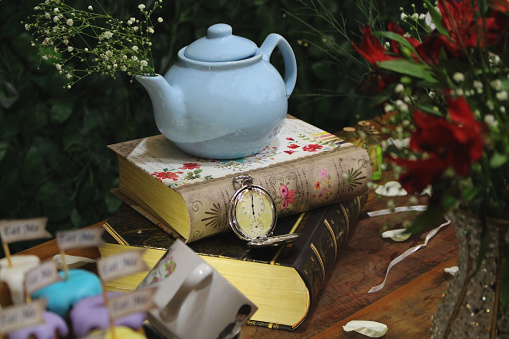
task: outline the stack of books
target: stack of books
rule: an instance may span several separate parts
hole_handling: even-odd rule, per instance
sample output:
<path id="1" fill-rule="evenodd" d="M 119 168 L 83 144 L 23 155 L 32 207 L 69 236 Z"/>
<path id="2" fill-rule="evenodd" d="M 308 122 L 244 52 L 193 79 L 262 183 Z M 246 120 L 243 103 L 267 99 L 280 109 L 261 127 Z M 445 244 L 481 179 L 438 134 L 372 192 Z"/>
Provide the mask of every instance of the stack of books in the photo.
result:
<path id="1" fill-rule="evenodd" d="M 369 157 L 366 151 L 299 119 L 288 117 L 277 137 L 262 152 L 246 158 L 227 161 L 195 158 L 182 152 L 162 136 L 157 136 L 111 145 L 118 157 L 120 170 L 119 187 L 113 192 L 126 203 L 104 226 L 110 235 L 108 245 L 101 249 L 101 255 L 106 256 L 134 247 L 146 247 L 145 259 L 150 266 L 155 265 L 175 239 L 180 238 L 259 307 L 249 324 L 291 330 L 297 328 L 304 320 L 342 246 L 354 226 L 368 195 L 367 183 L 372 174 Z M 235 175 L 251 175 L 257 184 L 267 189 L 275 199 L 278 210 L 278 220 L 274 234 L 303 233 L 297 241 L 285 246 L 260 249 L 251 249 L 231 231 L 227 221 L 227 212 L 230 200 L 236 189 L 231 182 Z M 142 281 L 143 275 L 129 279 L 113 281 L 106 288 L 115 290 L 132 290 Z"/>

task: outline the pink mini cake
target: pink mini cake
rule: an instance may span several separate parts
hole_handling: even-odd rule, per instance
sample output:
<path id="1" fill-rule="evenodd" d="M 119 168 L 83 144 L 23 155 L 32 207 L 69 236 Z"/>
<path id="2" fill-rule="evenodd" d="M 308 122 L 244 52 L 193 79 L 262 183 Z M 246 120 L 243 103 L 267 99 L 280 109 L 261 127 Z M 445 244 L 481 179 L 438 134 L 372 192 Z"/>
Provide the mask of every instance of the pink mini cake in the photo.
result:
<path id="1" fill-rule="evenodd" d="M 41 339 L 47 339 L 64 338 L 68 336 L 69 332 L 68 326 L 64 320 L 58 315 L 49 311 L 45 311 L 43 315 L 45 322 L 39 325 L 37 325 L 15 331 L 8 334 L 8 339 L 26 339 L 30 338 Z"/>
<path id="2" fill-rule="evenodd" d="M 86 298 L 81 300 L 75 304 L 69 315 L 74 335 L 79 338 L 84 337 L 94 330 L 97 329 L 107 329 L 109 325 L 109 318 L 107 308 L 105 307 L 103 295 L 102 294 Z M 128 315 L 115 320 L 115 326 L 124 326 L 136 330 L 141 329 L 146 318 L 146 312 Z M 112 298 L 123 294 L 120 292 L 108 292 L 108 298 Z"/>
<path id="3" fill-rule="evenodd" d="M 47 309 L 58 314 L 65 319 L 69 311 L 76 303 L 82 299 L 97 295 L 102 293 L 102 285 L 98 276 L 90 272 L 79 269 L 69 270 L 69 278 L 65 281 L 65 273 L 61 271 L 59 273 L 64 280 L 58 282 L 47 286 L 31 294 L 33 299 L 45 298 L 48 299 Z"/>

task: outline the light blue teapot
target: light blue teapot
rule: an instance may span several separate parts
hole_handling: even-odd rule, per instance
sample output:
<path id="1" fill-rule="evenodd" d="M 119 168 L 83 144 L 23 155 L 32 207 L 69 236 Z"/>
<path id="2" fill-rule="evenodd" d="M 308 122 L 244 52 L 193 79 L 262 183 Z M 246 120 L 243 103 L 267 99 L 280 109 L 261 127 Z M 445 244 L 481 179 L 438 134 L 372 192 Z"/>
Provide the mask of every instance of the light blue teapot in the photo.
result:
<path id="1" fill-rule="evenodd" d="M 161 133 L 185 152 L 199 157 L 219 159 L 233 159 L 247 156 L 258 152 L 268 145 L 280 130 L 287 111 L 287 101 L 296 84 L 297 68 L 294 53 L 286 40 L 278 34 L 269 34 L 259 49 L 254 42 L 232 34 L 232 28 L 226 24 L 216 24 L 209 27 L 206 36 L 181 49 L 178 53 L 178 60 L 164 76 L 136 76 L 137 80 L 142 84 L 149 93 L 153 106 L 156 124 Z M 276 68 L 270 64 L 270 56 L 276 46 L 281 52 L 285 65 L 285 74 L 284 81 Z"/>

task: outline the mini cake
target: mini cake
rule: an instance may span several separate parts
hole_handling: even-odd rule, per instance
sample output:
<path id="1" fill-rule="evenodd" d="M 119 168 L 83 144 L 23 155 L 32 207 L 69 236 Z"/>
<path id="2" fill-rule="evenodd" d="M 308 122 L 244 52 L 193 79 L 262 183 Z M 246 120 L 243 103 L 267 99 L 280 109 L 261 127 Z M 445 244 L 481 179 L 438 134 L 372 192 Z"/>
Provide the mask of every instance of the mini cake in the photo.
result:
<path id="1" fill-rule="evenodd" d="M 48 299 L 47 309 L 58 314 L 63 318 L 66 318 L 69 311 L 78 301 L 85 298 L 94 296 L 102 293 L 102 285 L 98 276 L 90 272 L 79 269 L 69 270 L 69 277 L 66 281 L 64 272 L 58 272 L 64 280 L 55 283 L 47 286 L 31 294 L 33 299 L 45 298 Z"/>
<path id="2" fill-rule="evenodd" d="M 71 322 L 74 335 L 79 338 L 84 337 L 92 331 L 96 329 L 107 329 L 109 325 L 109 317 L 107 308 L 105 307 L 103 294 L 83 299 L 76 303 L 69 314 L 69 318 Z M 141 329 L 146 318 L 146 312 L 140 312 L 122 317 L 115 320 L 115 325 L 128 327 L 134 330 Z M 113 298 L 123 294 L 120 292 L 107 292 L 107 298 Z"/>
<path id="3" fill-rule="evenodd" d="M 45 322 L 41 324 L 29 327 L 14 331 L 8 334 L 8 339 L 26 339 L 30 338 L 39 339 L 47 339 L 64 338 L 68 336 L 69 330 L 67 325 L 65 321 L 58 315 L 49 311 L 45 311 L 43 315 Z"/>
<path id="4" fill-rule="evenodd" d="M 147 337 L 143 334 L 139 332 L 133 330 L 127 327 L 122 326 L 118 326 L 114 328 L 114 330 L 115 338 L 128 339 L 146 339 Z M 109 330 L 103 332 L 102 337 L 104 339 L 112 339 L 114 338 L 112 334 L 110 329 L 107 329 Z M 91 337 L 98 333 L 103 331 L 99 330 L 98 330 L 91 333 Z"/>
<path id="5" fill-rule="evenodd" d="M 40 264 L 40 260 L 37 256 L 31 255 L 17 255 L 10 257 L 13 266 L 9 268 L 9 263 L 7 258 L 0 259 L 0 282 L 4 282 L 0 290 L 2 294 L 0 298 L 2 302 L 1 306 L 7 306 L 10 300 L 14 305 L 19 305 L 25 303 L 24 292 L 24 283 L 25 273 L 32 268 L 36 267 Z"/>

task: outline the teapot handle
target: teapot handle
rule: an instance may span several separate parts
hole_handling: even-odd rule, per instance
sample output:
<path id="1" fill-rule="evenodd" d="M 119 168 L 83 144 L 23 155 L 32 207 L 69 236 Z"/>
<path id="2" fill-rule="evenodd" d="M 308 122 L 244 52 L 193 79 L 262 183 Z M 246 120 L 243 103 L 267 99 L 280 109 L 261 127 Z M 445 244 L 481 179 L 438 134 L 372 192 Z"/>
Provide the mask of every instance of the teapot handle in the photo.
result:
<path id="1" fill-rule="evenodd" d="M 270 57 L 275 47 L 278 47 L 283 57 L 284 62 L 285 66 L 285 74 L 284 79 L 286 90 L 286 95 L 288 99 L 294 89 L 296 83 L 297 73 L 297 68 L 296 59 L 293 51 L 291 47 L 285 38 L 280 35 L 275 33 L 270 33 L 267 37 L 263 43 L 260 47 L 263 53 L 262 59 L 265 61 L 270 62 Z"/>

